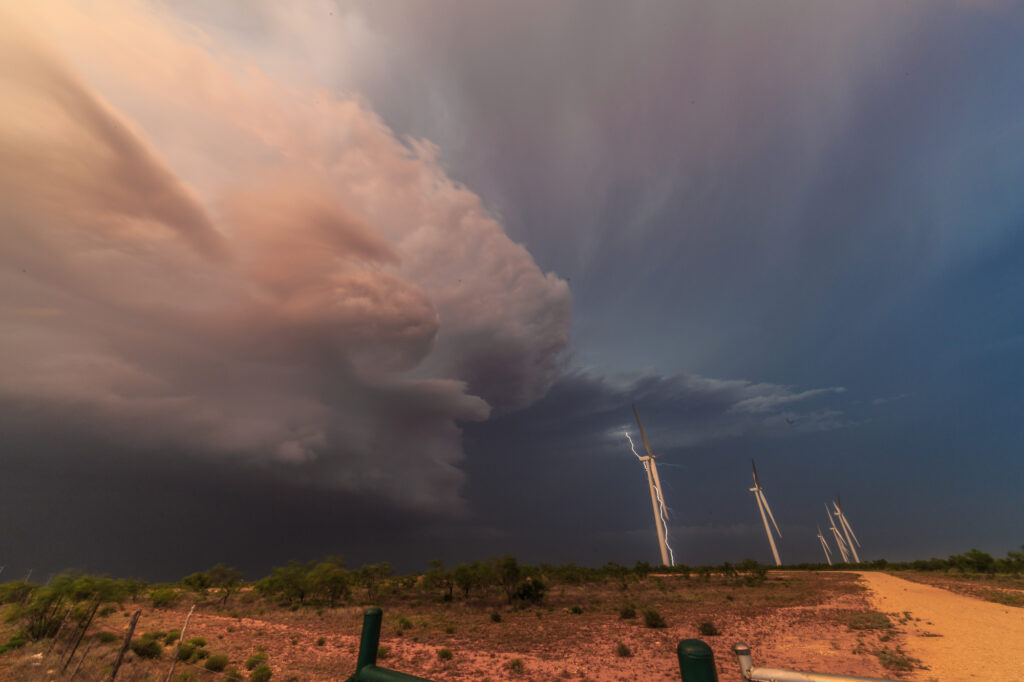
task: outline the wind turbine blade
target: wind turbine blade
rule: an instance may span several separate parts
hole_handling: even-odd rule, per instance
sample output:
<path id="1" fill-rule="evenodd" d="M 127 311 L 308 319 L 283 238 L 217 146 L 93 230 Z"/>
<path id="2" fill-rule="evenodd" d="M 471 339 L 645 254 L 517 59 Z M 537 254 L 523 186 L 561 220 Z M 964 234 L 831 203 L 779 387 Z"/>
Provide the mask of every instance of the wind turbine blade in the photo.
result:
<path id="1" fill-rule="evenodd" d="M 774 527 L 775 527 L 777 533 L 781 538 L 781 532 L 775 520 L 771 510 L 763 493 L 759 488 L 757 493 L 763 502 L 765 507 Z"/>
<path id="2" fill-rule="evenodd" d="M 652 452 L 644 429 L 640 420 L 638 412 L 634 402 L 632 406 L 633 411 L 638 424 L 643 443 L 648 456 L 653 459 L 654 457 Z"/>
<path id="3" fill-rule="evenodd" d="M 845 529 L 856 543 L 859 548 L 861 544 L 857 538 L 844 514 L 840 514 L 840 521 L 843 525 Z"/>
<path id="4" fill-rule="evenodd" d="M 756 464 L 752 458 L 753 479 L 755 483 L 755 487 L 760 488 L 759 478 L 757 473 Z"/>

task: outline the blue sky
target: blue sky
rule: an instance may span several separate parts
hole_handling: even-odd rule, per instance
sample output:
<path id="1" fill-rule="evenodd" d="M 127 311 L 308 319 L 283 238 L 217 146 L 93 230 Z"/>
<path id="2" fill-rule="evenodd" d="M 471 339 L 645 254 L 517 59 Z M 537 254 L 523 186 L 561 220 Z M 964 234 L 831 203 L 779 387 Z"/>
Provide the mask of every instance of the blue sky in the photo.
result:
<path id="1" fill-rule="evenodd" d="M 97 271 L 55 265 L 87 262 L 70 240 L 34 241 L 44 209 L 26 199 L 7 215 L 5 271 L 15 285 L 6 303 L 12 369 L 0 376 L 12 462 L 6 498 L 9 554 L 27 554 L 25 530 L 70 537 L 118 516 L 103 504 L 68 526 L 59 514 L 41 521 L 21 504 L 93 509 L 51 478 L 63 466 L 118 472 L 136 485 L 158 470 L 223 533 L 240 533 L 238 542 L 198 549 L 174 565 L 184 573 L 221 560 L 255 571 L 286 560 L 342 552 L 354 562 L 389 559 L 412 569 L 437 556 L 453 561 L 510 550 L 528 561 L 631 562 L 657 557 L 643 476 L 623 436 L 636 401 L 660 458 L 678 559 L 693 564 L 770 556 L 748 487 L 753 457 L 783 533 L 783 560 L 816 561 L 823 503 L 840 493 L 868 558 L 910 559 L 980 548 L 998 555 L 1021 545 L 1024 420 L 1024 266 L 1024 10 L 1013 2 L 917 2 L 898 3 L 465 3 L 140 3 L 121 15 L 86 19 L 78 4 L 24 15 L 25 55 L 65 60 L 68 85 L 130 131 L 124 139 L 87 131 L 101 142 L 63 152 L 100 167 L 95 144 L 137 149 L 130 162 L 148 177 L 114 198 L 43 167 L 47 141 L 18 146 L 18 109 L 11 107 L 1 153 L 39 172 L 0 178 L 5 196 L 43 197 L 47 182 L 110 249 L 133 256 Z M 110 558 L 115 538 L 95 530 L 96 547 L 40 553 L 37 564 L 159 573 L 150 563 Z M 223 238 L 233 267 L 175 250 L 151 256 L 166 235 L 133 242 L 154 220 L 200 243 Z M 273 490 L 276 522 L 238 532 L 231 514 L 212 522 L 217 498 L 248 505 L 254 490 Z M 145 62 L 126 68 L 104 52 L 103 30 L 144 37 L 180 71 Z M 73 298 L 53 291 L 87 281 L 97 292 L 56 327 L 38 321 Z M 253 555 L 245 539 L 301 526 L 318 532 L 282 540 L 279 556 Z M 165 314 L 173 287 L 208 302 L 231 301 L 207 320 L 197 308 Z M 49 91 L 11 71 L 3 83 L 36 107 Z M 340 242 L 266 217 L 336 221 Z M 370 526 L 324 508 L 362 509 L 370 497 L 388 509 Z M 321 254 L 331 247 L 363 264 L 338 274 Z M 112 210 L 142 221 L 129 233 L 102 223 Z M 198 486 L 186 473 L 198 467 L 223 486 Z M 144 198 L 161 182 L 174 206 Z M 54 367 L 65 367 L 62 381 L 38 380 Z M 108 292 L 144 291 L 128 302 Z M 30 381 L 15 366 L 40 368 Z"/>

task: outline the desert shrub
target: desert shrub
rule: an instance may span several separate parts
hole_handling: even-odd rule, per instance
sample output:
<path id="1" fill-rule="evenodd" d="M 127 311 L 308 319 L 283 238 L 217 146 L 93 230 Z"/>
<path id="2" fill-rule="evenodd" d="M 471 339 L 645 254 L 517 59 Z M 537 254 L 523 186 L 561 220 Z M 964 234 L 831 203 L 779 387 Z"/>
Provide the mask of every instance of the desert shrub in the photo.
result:
<path id="1" fill-rule="evenodd" d="M 575 605 L 570 609 L 570 613 L 578 615 L 583 613 L 583 608 L 577 605 Z"/>
<path id="2" fill-rule="evenodd" d="M 153 590 L 150 594 L 150 598 L 154 608 L 168 608 L 174 605 L 178 599 L 178 592 L 171 588 L 159 588 Z"/>
<path id="3" fill-rule="evenodd" d="M 619 615 L 620 619 L 632 619 L 636 617 L 636 611 L 634 607 L 630 605 L 622 607 L 619 611 Z"/>
<path id="4" fill-rule="evenodd" d="M 452 634 L 456 631 L 455 630 L 454 626 L 448 625 L 450 626 L 446 626 L 445 631 L 448 634 Z"/>
<path id="5" fill-rule="evenodd" d="M 114 613 L 119 609 L 113 605 L 107 605 L 100 609 L 99 610 L 96 615 L 101 618 L 106 617 Z"/>
<path id="6" fill-rule="evenodd" d="M 187 643 L 183 643 L 178 651 L 178 660 L 189 660 L 192 656 L 195 651 L 196 647 Z"/>
<path id="7" fill-rule="evenodd" d="M 268 660 L 268 656 L 262 652 L 257 652 L 249 657 L 245 662 L 245 668 L 251 671 Z"/>
<path id="8" fill-rule="evenodd" d="M 840 618 L 847 626 L 851 630 L 867 630 L 888 629 L 892 627 L 892 623 L 886 614 L 876 611 L 867 611 L 863 612 L 849 612 L 841 614 Z"/>
<path id="9" fill-rule="evenodd" d="M 164 641 L 166 645 L 170 645 L 179 639 L 180 635 L 180 631 L 170 631 L 165 635 Z"/>
<path id="10" fill-rule="evenodd" d="M 377 656 L 378 659 L 386 659 L 389 655 L 390 652 L 387 646 L 382 645 L 378 647 Z"/>
<path id="11" fill-rule="evenodd" d="M 224 675 L 225 679 L 235 681 L 240 681 L 244 679 L 243 675 L 236 667 L 232 666 L 224 671 Z"/>
<path id="12" fill-rule="evenodd" d="M 326 639 L 323 637 L 319 637 L 316 641 L 316 646 L 323 647 L 326 643 Z"/>
<path id="13" fill-rule="evenodd" d="M 104 643 L 110 643 L 116 641 L 121 638 L 117 634 L 107 631 L 103 631 L 96 633 L 95 637 L 99 642 Z"/>
<path id="14" fill-rule="evenodd" d="M 662 616 L 654 609 L 646 609 L 643 614 L 644 623 L 647 628 L 665 628 L 667 625 Z"/>
<path id="15" fill-rule="evenodd" d="M 397 620 L 399 628 L 404 630 L 405 629 L 411 629 L 413 626 L 412 622 L 407 618 L 400 616 Z"/>
<path id="16" fill-rule="evenodd" d="M 0 604 L 9 604 L 22 603 L 26 601 L 35 589 L 35 585 L 22 580 L 0 584 Z"/>
<path id="17" fill-rule="evenodd" d="M 20 648 L 26 645 L 29 642 L 23 630 L 19 630 L 13 635 L 10 638 L 6 643 L 0 646 L 0 654 L 5 653 L 8 651 Z"/>
<path id="18" fill-rule="evenodd" d="M 616 652 L 617 656 L 627 658 L 632 656 L 632 652 L 629 646 L 624 643 L 620 642 L 617 645 Z"/>
<path id="19" fill-rule="evenodd" d="M 132 651 L 141 658 L 150 659 L 155 659 L 160 657 L 162 653 L 163 647 L 156 639 L 147 639 L 143 638 L 132 642 L 131 647 Z"/>
<path id="20" fill-rule="evenodd" d="M 218 672 L 222 671 L 226 668 L 229 661 L 227 655 L 211 655 L 206 659 L 205 668 L 211 671 Z"/>
<path id="21" fill-rule="evenodd" d="M 524 672 L 525 666 L 523 660 L 519 658 L 514 658 L 509 660 L 506 666 L 510 672 L 518 674 Z"/>
<path id="22" fill-rule="evenodd" d="M 493 611 L 490 616 L 491 621 L 497 623 L 501 622 L 502 618 L 501 614 L 497 611 Z"/>
<path id="23" fill-rule="evenodd" d="M 193 663 L 197 660 L 201 660 L 206 659 L 209 655 L 209 651 L 204 648 L 197 648 L 190 659 Z"/>
<path id="24" fill-rule="evenodd" d="M 266 665 L 261 665 L 250 672 L 250 682 L 266 682 L 272 678 L 272 670 Z"/>
<path id="25" fill-rule="evenodd" d="M 208 643 L 203 637 L 193 637 L 186 641 L 193 646 L 198 648 L 203 647 Z"/>
<path id="26" fill-rule="evenodd" d="M 437 656 L 439 660 L 443 661 L 447 661 L 452 660 L 453 656 L 451 649 L 446 648 L 442 648 L 437 651 Z"/>
<path id="27" fill-rule="evenodd" d="M 546 587 L 541 580 L 528 577 L 517 586 L 512 596 L 513 600 L 521 604 L 537 604 L 542 603 Z"/>
<path id="28" fill-rule="evenodd" d="M 709 621 L 704 621 L 699 624 L 698 629 L 699 634 L 703 636 L 717 636 L 721 634 L 713 622 Z"/>

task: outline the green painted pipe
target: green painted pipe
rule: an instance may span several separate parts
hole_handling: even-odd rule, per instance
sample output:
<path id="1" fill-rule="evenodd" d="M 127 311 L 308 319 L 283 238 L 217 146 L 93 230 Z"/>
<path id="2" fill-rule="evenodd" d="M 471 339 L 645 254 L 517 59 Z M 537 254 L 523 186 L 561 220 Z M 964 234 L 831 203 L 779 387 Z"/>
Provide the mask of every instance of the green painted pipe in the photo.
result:
<path id="1" fill-rule="evenodd" d="M 356 671 L 357 675 L 364 667 L 376 665 L 382 619 L 382 609 L 378 607 L 371 607 L 365 611 L 360 644 L 357 660 Z"/>
<path id="2" fill-rule="evenodd" d="M 718 678 L 712 649 L 704 642 L 697 639 L 687 639 L 679 642 L 677 650 L 682 682 L 718 682 Z"/>

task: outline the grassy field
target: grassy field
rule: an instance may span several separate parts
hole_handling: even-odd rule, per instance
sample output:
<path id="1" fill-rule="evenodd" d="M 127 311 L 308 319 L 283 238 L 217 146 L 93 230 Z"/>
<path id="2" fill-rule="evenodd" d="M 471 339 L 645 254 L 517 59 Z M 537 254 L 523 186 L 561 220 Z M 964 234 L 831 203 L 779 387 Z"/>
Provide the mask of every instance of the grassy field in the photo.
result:
<path id="1" fill-rule="evenodd" d="M 899 623 L 870 610 L 854 574 L 770 571 L 760 584 L 740 576 L 635 576 L 578 584 L 550 581 L 540 604 L 512 606 L 499 588 L 483 589 L 469 599 L 443 600 L 444 590 L 428 590 L 407 578 L 376 587 L 374 602 L 385 610 L 380 665 L 433 679 L 514 680 L 588 679 L 592 680 L 679 679 L 674 647 L 683 638 L 698 637 L 712 645 L 723 680 L 738 676 L 730 645 L 742 640 L 752 647 L 756 664 L 881 677 L 897 677 L 907 671 L 907 661 L 899 657 Z M 353 672 L 363 612 L 369 603 L 365 590 L 354 590 L 342 606 L 288 603 L 264 597 L 250 587 L 230 595 L 225 604 L 219 594 L 176 589 L 171 603 L 156 609 L 148 589 L 97 616 L 62 678 L 62 644 L 47 653 L 54 639 L 43 639 L 0 654 L 0 679 L 25 680 L 66 679 L 89 649 L 76 679 L 97 680 L 108 674 L 134 610 L 143 611 L 135 633 L 136 646 L 151 659 L 129 650 L 118 680 L 164 680 L 175 648 L 166 635 L 180 629 L 191 604 L 198 604 L 184 640 L 197 638 L 190 659 L 177 663 L 175 680 L 205 680 L 244 679 L 258 679 L 246 667 L 268 666 L 273 680 L 342 680 Z M 0 637 L 4 642 L 16 632 L 17 623 L 4 623 Z M 205 668 L 211 659 L 225 668 L 218 673 Z M 157 596 L 166 601 L 168 587 Z M 144 639 L 155 643 L 141 648 Z"/>

